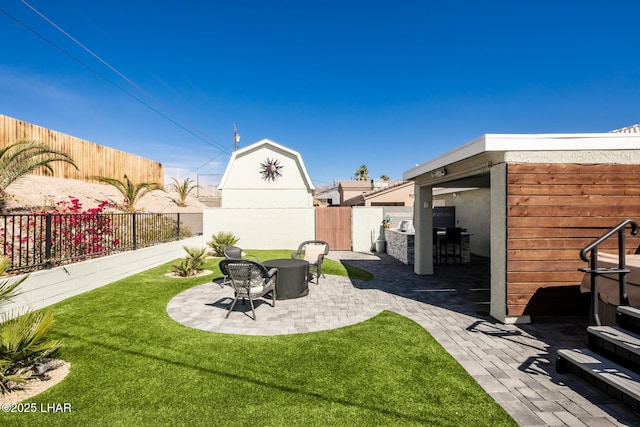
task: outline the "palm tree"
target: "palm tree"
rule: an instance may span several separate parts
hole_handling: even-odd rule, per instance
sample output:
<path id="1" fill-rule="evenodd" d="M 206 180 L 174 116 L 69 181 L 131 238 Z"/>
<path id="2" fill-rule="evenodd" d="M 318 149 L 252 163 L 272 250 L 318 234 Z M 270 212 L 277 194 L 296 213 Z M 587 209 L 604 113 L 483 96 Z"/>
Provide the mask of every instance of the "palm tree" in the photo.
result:
<path id="1" fill-rule="evenodd" d="M 368 181 L 369 179 L 368 174 L 368 170 L 367 166 L 363 164 L 356 170 L 355 175 L 356 180 L 361 181 Z"/>
<path id="2" fill-rule="evenodd" d="M 32 139 L 27 139 L 14 142 L 0 149 L 0 203 L 2 203 L 4 198 L 6 189 L 19 178 L 43 166 L 53 174 L 53 170 L 50 164 L 56 161 L 61 161 L 69 164 L 78 169 L 77 165 L 69 155 L 62 151 L 54 149 L 39 141 Z"/>
<path id="3" fill-rule="evenodd" d="M 169 185 L 170 189 L 178 193 L 178 199 L 174 199 L 174 201 L 178 206 L 183 207 L 187 206 L 186 201 L 188 195 L 195 189 L 199 187 L 198 185 L 190 185 L 194 182 L 188 178 L 180 182 L 174 177 L 171 178 L 175 182 Z"/>
<path id="4" fill-rule="evenodd" d="M 114 178 L 102 177 L 95 177 L 93 178 L 103 183 L 111 185 L 117 189 L 123 196 L 125 200 L 125 211 L 130 212 L 136 212 L 135 203 L 148 193 L 157 190 L 165 191 L 159 183 L 151 182 L 133 183 L 125 173 L 123 181 Z"/>

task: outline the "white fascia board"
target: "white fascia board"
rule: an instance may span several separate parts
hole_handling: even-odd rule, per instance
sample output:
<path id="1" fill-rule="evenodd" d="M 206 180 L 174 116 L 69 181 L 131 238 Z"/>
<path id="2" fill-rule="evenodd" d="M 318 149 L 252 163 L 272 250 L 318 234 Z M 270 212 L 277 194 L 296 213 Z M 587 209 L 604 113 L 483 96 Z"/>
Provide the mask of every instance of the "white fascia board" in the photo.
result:
<path id="1" fill-rule="evenodd" d="M 427 162 L 420 164 L 415 167 L 404 172 L 403 178 L 408 180 L 428 172 L 484 152 L 531 151 L 567 151 L 590 150 L 640 150 L 640 135 L 629 133 L 582 133 L 580 134 L 486 134 L 479 138 Z"/>
<path id="2" fill-rule="evenodd" d="M 485 146 L 486 135 L 446 153 L 427 162 L 417 165 L 413 168 L 408 170 L 403 173 L 403 179 L 408 180 L 433 170 L 486 151 Z"/>
<path id="3" fill-rule="evenodd" d="M 640 135 L 636 134 L 610 133 L 583 133 L 581 134 L 526 134 L 522 135 L 514 134 L 493 134 L 485 135 L 487 142 L 486 151 L 567 151 L 590 150 L 635 150 L 640 149 Z"/>

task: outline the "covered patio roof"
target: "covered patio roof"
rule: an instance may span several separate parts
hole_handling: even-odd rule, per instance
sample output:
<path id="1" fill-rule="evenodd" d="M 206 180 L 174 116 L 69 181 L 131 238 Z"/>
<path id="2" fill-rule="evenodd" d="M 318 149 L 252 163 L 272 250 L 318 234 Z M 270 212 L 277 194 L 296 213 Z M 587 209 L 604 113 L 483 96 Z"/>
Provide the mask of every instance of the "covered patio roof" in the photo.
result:
<path id="1" fill-rule="evenodd" d="M 433 171 L 443 171 L 433 174 L 434 182 L 439 181 L 438 186 L 474 186 L 481 187 L 488 186 L 488 182 L 479 181 L 474 183 L 457 176 L 452 176 L 442 169 L 458 162 L 474 157 L 479 160 L 483 160 L 476 156 L 488 153 L 515 153 L 510 159 L 504 158 L 501 154 L 496 157 L 487 155 L 483 158 L 486 167 L 484 171 L 480 170 L 474 176 L 488 175 L 488 169 L 495 160 L 503 161 L 508 160 L 517 161 L 517 152 L 546 152 L 579 151 L 586 153 L 590 151 L 597 151 L 636 150 L 640 149 L 640 138 L 638 133 L 570 133 L 566 134 L 486 134 L 481 137 L 433 159 L 418 165 L 404 172 L 403 179 L 410 180 Z M 474 163 L 473 167 L 482 169 L 482 161 Z M 589 155 L 585 155 L 586 163 Z"/>

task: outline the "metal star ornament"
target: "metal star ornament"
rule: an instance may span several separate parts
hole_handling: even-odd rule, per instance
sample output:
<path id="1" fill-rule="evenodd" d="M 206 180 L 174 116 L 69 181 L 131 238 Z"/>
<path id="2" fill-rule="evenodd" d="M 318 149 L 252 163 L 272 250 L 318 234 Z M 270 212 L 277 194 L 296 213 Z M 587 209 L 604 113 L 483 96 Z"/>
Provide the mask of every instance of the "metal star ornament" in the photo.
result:
<path id="1" fill-rule="evenodd" d="M 274 181 L 283 175 L 280 171 L 283 167 L 277 159 L 273 159 L 267 158 L 260 166 L 260 174 L 262 175 L 262 179 L 266 181 Z"/>

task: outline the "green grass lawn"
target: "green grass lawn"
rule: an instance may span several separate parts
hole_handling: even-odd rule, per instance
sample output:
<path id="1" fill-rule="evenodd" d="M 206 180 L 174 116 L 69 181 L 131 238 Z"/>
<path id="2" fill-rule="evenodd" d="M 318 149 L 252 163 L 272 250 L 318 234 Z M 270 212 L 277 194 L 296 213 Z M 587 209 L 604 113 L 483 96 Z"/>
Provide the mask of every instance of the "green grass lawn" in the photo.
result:
<path id="1" fill-rule="evenodd" d="M 51 337 L 63 340 L 65 344 L 60 356 L 71 363 L 71 372 L 63 382 L 28 401 L 41 405 L 70 403 L 71 413 L 18 413 L 0 414 L 0 426 L 194 426 L 233 425 L 282 426 L 369 426 L 376 425 L 493 426 L 517 425 L 427 332 L 411 320 L 387 311 L 363 323 L 335 330 L 286 336 L 258 337 L 219 334 L 187 328 L 169 318 L 165 312 L 168 301 L 182 291 L 220 276 L 217 259 L 209 259 L 206 267 L 215 273 L 207 277 L 180 279 L 165 277 L 172 264 L 163 265 L 52 306 L 56 318 Z M 372 277 L 367 273 L 333 261 L 326 264 L 325 272 L 366 279 Z M 289 255 L 290 251 L 252 251 L 262 260 Z"/>

